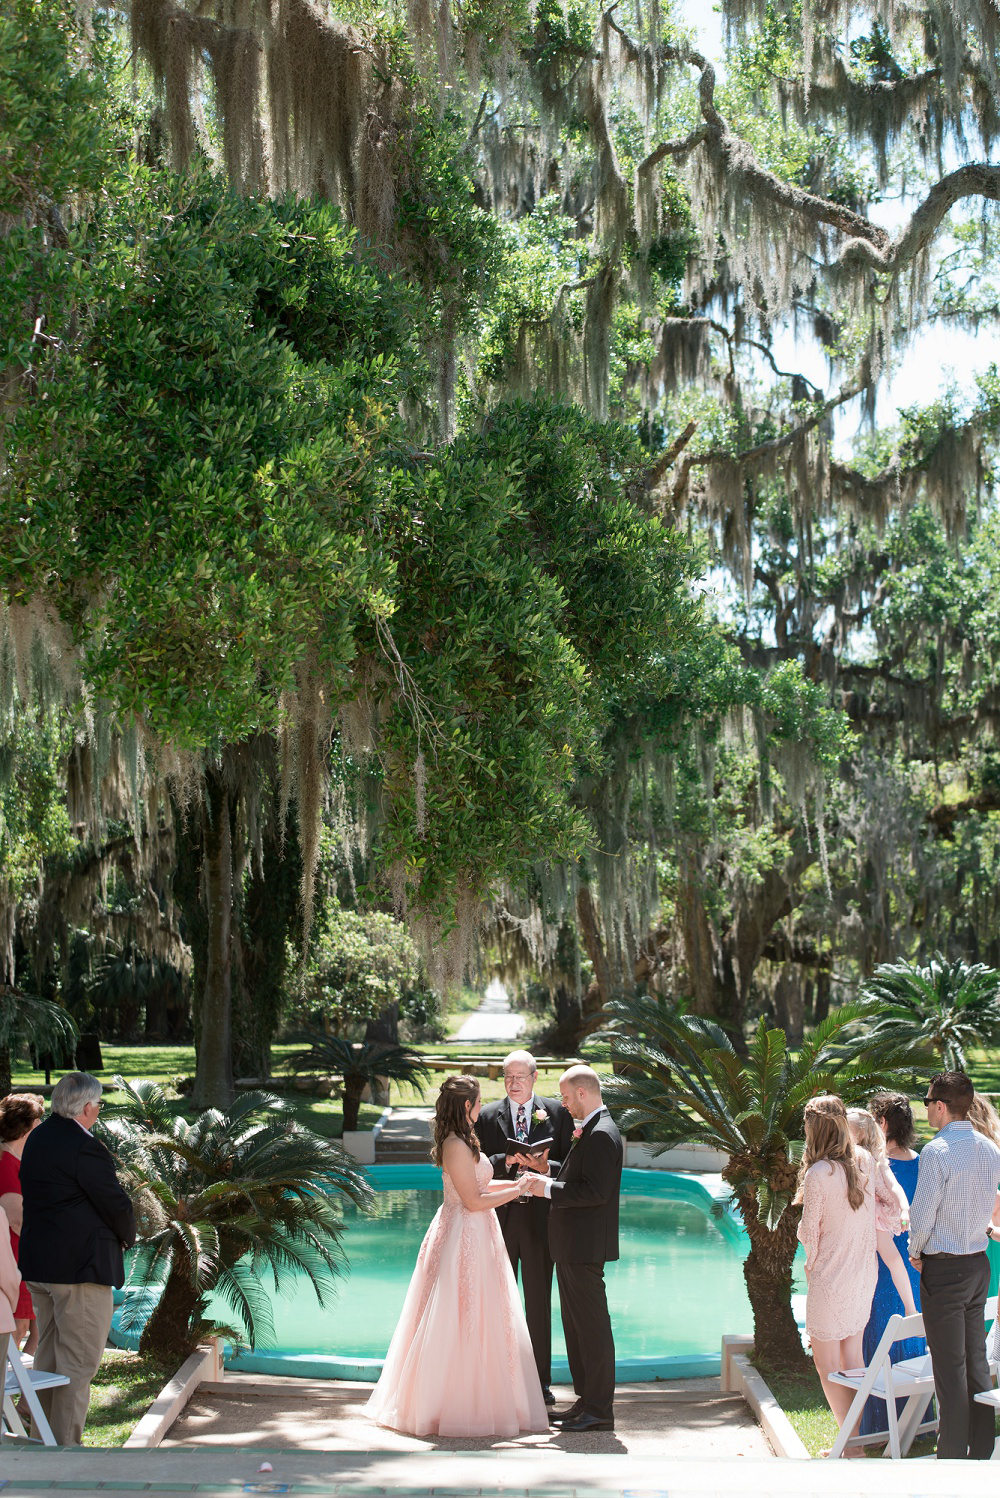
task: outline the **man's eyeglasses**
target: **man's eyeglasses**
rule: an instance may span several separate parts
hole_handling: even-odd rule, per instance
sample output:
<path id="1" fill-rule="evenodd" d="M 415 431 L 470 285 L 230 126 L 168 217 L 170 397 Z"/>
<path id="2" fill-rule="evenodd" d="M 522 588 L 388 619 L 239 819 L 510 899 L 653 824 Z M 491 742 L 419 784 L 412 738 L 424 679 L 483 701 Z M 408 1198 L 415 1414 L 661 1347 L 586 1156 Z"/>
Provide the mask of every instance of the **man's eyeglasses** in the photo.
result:
<path id="1" fill-rule="evenodd" d="M 933 1096 L 928 1095 L 923 1098 L 924 1106 L 941 1101 Z"/>

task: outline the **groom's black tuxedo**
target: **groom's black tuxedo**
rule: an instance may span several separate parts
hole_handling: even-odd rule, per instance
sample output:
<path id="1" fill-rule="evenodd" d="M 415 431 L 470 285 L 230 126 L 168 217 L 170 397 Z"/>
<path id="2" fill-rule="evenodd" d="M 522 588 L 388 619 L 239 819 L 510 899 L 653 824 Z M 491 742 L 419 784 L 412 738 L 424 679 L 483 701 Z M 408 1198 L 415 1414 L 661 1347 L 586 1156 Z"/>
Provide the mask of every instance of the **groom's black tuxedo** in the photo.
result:
<path id="1" fill-rule="evenodd" d="M 548 1238 L 549 1203 L 544 1199 L 531 1196 L 496 1209 L 515 1279 L 520 1265 L 527 1325 L 541 1385 L 547 1390 L 551 1380 L 551 1290 L 553 1267 Z M 506 1169 L 507 1139 L 515 1137 L 515 1109 L 507 1097 L 483 1107 L 475 1127 L 483 1151 L 490 1159 L 496 1179 L 515 1179 L 518 1168 Z M 550 1172 L 555 1174 L 568 1151 L 573 1122 L 570 1114 L 560 1102 L 536 1097 L 532 1108 L 544 1112 L 544 1119 L 529 1118 L 529 1141 L 552 1134 L 554 1142 L 550 1152 Z"/>
<path id="2" fill-rule="evenodd" d="M 589 1121 L 568 1152 L 552 1188 L 549 1234 L 551 1255 L 556 1265 L 563 1325 L 571 1374 L 583 1413 L 604 1421 L 612 1421 L 615 1374 L 615 1352 L 604 1279 L 604 1262 L 619 1258 L 618 1229 L 623 1150 L 621 1136 L 606 1108 Z"/>

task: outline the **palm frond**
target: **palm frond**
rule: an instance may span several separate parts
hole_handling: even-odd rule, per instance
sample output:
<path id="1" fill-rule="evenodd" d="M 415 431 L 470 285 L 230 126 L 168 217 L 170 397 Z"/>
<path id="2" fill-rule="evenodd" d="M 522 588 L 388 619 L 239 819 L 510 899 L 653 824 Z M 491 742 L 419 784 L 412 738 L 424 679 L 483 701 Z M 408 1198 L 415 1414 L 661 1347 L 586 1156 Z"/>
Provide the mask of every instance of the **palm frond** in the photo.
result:
<path id="1" fill-rule="evenodd" d="M 271 1303 L 252 1266 L 238 1262 L 221 1270 L 213 1287 L 237 1315 L 251 1349 L 261 1346 L 272 1346 L 274 1342 L 274 1323 Z"/>

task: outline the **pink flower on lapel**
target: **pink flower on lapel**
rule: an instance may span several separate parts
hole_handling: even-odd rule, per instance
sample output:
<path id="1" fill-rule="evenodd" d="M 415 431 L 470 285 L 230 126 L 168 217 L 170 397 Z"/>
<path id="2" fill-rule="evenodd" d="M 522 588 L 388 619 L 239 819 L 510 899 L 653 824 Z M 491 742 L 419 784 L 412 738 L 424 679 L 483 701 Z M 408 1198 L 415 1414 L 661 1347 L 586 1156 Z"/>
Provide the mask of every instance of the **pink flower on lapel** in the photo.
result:
<path id="1" fill-rule="evenodd" d="M 583 1131 L 582 1126 L 577 1126 L 572 1133 L 570 1149 L 572 1149 L 581 1137 Z"/>

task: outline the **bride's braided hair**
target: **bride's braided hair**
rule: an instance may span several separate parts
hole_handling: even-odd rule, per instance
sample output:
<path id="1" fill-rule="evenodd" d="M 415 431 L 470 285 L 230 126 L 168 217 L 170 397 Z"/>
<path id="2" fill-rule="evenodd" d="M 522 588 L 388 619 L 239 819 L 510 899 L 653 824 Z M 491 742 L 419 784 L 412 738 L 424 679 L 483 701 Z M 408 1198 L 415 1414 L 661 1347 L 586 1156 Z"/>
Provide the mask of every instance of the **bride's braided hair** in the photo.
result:
<path id="1" fill-rule="evenodd" d="M 435 1107 L 434 1142 L 431 1157 L 436 1165 L 441 1166 L 443 1146 L 448 1135 L 456 1135 L 468 1145 L 477 1161 L 480 1156 L 479 1142 L 465 1108 L 466 1101 L 473 1107 L 480 1093 L 479 1083 L 474 1077 L 463 1075 L 447 1076 L 441 1086 Z"/>

